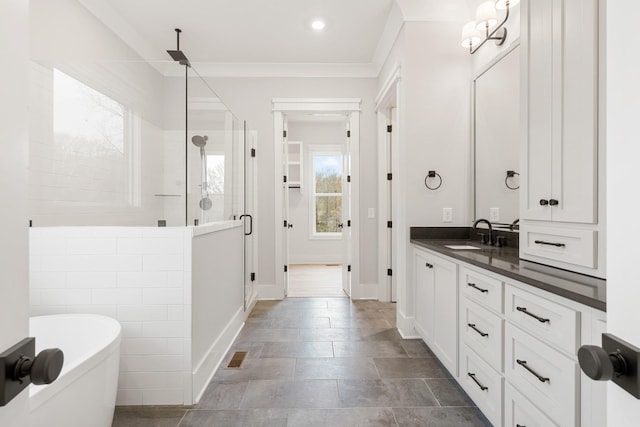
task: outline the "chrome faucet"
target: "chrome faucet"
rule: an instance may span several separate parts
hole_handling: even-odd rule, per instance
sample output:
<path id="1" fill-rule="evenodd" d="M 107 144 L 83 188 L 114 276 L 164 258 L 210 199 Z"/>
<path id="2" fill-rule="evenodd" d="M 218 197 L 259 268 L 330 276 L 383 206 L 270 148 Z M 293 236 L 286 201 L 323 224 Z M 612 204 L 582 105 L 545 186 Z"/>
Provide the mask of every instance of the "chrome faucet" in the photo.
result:
<path id="1" fill-rule="evenodd" d="M 488 240 L 485 240 L 485 235 L 482 233 L 477 233 L 481 235 L 481 242 L 482 244 L 486 244 L 493 245 L 493 229 L 491 224 L 488 220 L 484 219 L 480 218 L 482 219 L 477 219 L 473 224 L 473 230 L 477 232 L 477 225 L 480 223 L 486 223 L 488 227 L 489 231 L 489 233 Z"/>

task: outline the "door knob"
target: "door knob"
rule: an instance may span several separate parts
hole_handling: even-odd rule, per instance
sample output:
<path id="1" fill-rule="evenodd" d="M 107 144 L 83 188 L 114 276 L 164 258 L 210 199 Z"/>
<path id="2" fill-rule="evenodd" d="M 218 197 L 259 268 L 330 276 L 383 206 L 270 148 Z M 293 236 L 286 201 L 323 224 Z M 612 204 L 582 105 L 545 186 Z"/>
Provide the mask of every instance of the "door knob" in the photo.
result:
<path id="1" fill-rule="evenodd" d="M 584 345 L 578 349 L 578 358 L 579 364 L 583 372 L 589 377 L 594 380 L 603 381 L 611 380 L 619 386 L 640 400 L 640 378 L 638 374 L 638 368 L 640 365 L 640 349 L 613 335 L 609 334 L 602 334 L 602 347 L 591 345 Z"/>
<path id="2" fill-rule="evenodd" d="M 602 381 L 607 381 L 612 379 L 614 374 L 618 376 L 624 375 L 627 371 L 627 367 L 624 357 L 618 352 L 608 353 L 601 347 L 590 345 L 584 345 L 578 351 L 578 357 L 581 368 L 585 374 L 593 380 Z"/>
<path id="3" fill-rule="evenodd" d="M 49 384 L 56 380 L 61 372 L 64 360 L 63 352 L 59 348 L 43 349 L 34 359 L 22 355 L 16 364 L 14 372 L 14 379 L 20 381 L 29 376 L 33 384 L 38 385 Z"/>
<path id="4" fill-rule="evenodd" d="M 25 338 L 10 348 L 4 351 L 0 351 L 0 407 L 5 406 L 15 397 L 32 383 L 38 385 L 49 384 L 57 379 L 62 369 L 64 358 L 63 352 L 59 349 L 55 348 L 43 350 L 36 357 L 35 352 L 35 338 Z"/>
<path id="5" fill-rule="evenodd" d="M 540 199 L 539 203 L 541 206 L 545 206 L 549 205 L 549 200 L 544 199 Z"/>
<path id="6" fill-rule="evenodd" d="M 343 228 L 344 226 L 344 224 L 342 223 L 340 223 L 336 226 L 339 228 Z"/>
<path id="7" fill-rule="evenodd" d="M 289 223 L 288 226 L 288 228 L 293 228 L 293 224 Z"/>
<path id="8" fill-rule="evenodd" d="M 550 199 L 549 201 L 549 205 L 552 206 L 557 206 L 559 203 L 560 202 L 556 199 Z"/>

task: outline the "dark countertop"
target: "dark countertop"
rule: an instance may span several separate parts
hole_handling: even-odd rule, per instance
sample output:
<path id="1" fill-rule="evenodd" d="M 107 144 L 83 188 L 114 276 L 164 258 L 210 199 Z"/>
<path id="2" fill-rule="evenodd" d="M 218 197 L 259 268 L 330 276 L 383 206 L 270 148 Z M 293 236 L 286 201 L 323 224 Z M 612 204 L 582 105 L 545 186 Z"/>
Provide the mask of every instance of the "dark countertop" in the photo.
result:
<path id="1" fill-rule="evenodd" d="M 471 241 L 463 235 L 456 235 L 451 239 L 444 239 L 442 235 L 435 238 L 426 238 L 412 233 L 411 243 L 430 250 L 490 271 L 597 309 L 606 312 L 606 281 L 601 279 L 519 259 L 519 252 L 517 247 L 505 247 L 499 248 L 480 244 L 476 241 Z M 466 244 L 481 248 L 474 250 L 459 250 L 449 249 L 444 245 L 464 245 Z"/>

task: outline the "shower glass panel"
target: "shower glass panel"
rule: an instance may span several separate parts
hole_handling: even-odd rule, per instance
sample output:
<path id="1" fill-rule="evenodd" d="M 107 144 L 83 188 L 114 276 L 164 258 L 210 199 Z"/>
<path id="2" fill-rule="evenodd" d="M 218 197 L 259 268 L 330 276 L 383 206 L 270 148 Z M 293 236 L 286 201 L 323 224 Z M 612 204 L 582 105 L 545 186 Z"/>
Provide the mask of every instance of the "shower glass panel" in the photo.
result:
<path id="1" fill-rule="evenodd" d="M 32 59 L 30 73 L 30 114 L 29 183 L 30 219 L 33 226 L 181 226 L 236 219 L 244 213 L 244 123 L 229 110 L 207 83 L 195 70 L 172 61 L 64 60 L 47 59 Z"/>
<path id="2" fill-rule="evenodd" d="M 187 202 L 186 207 L 187 225 L 200 224 L 237 219 L 244 211 L 243 191 L 244 169 L 244 131 L 242 123 L 224 104 L 204 79 L 199 76 L 194 69 L 189 69 L 190 74 L 187 92 L 187 172 Z"/>

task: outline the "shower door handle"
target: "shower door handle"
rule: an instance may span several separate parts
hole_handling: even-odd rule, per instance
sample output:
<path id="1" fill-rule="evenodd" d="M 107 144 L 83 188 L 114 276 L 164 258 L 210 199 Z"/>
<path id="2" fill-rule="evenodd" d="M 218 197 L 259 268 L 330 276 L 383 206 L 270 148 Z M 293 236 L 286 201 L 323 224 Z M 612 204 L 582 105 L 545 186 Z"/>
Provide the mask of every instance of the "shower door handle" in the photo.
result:
<path id="1" fill-rule="evenodd" d="M 240 216 L 239 219 L 243 219 L 244 217 L 248 217 L 250 221 L 249 223 L 250 225 L 249 231 L 247 234 L 245 231 L 245 236 L 248 236 L 252 234 L 253 232 L 253 219 L 251 215 L 247 214 L 244 214 Z"/>

